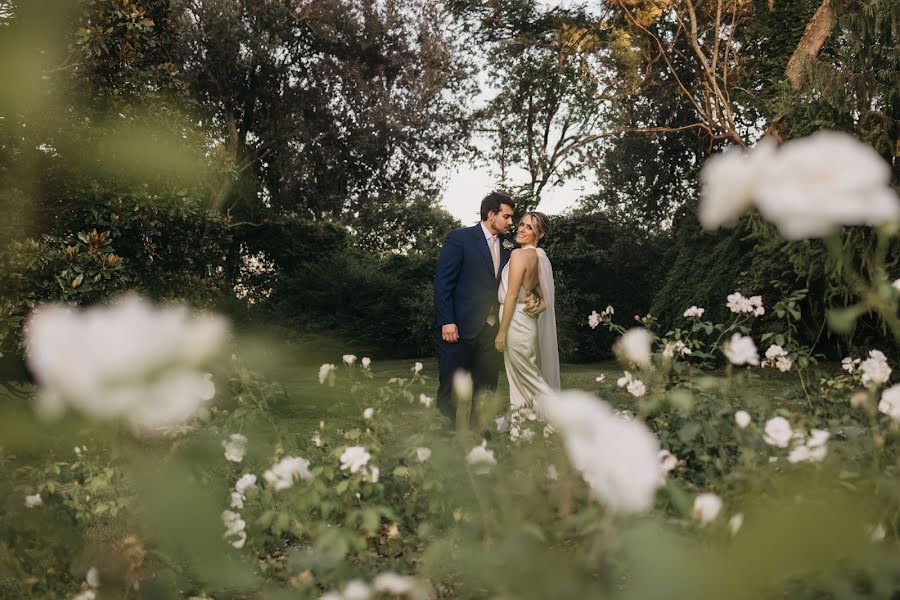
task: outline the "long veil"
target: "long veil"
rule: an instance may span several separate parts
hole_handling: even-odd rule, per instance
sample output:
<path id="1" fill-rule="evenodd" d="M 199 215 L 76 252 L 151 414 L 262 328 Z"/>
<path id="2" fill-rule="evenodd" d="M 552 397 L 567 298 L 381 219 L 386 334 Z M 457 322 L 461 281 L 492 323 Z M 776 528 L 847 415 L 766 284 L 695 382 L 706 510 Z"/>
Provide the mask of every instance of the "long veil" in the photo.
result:
<path id="1" fill-rule="evenodd" d="M 555 310 L 555 289 L 551 264 L 544 250 L 540 248 L 536 248 L 539 260 L 539 267 L 538 271 L 541 288 L 548 307 L 538 317 L 538 364 L 545 380 L 552 390 L 557 391 L 561 390 L 559 356 Z"/>

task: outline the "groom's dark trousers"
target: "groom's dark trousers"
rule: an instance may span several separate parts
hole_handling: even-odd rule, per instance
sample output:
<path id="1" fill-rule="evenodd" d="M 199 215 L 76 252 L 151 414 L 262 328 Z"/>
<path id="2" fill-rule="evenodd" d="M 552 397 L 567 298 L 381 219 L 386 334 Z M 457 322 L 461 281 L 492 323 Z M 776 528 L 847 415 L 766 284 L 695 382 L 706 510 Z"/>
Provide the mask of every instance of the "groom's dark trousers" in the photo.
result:
<path id="1" fill-rule="evenodd" d="M 488 324 L 488 315 L 496 316 L 498 306 L 497 295 L 500 274 L 509 259 L 510 251 L 500 243 L 499 268 L 495 274 L 489 246 L 480 223 L 472 227 L 455 230 L 448 235 L 438 261 L 434 286 L 435 291 L 436 334 L 439 368 L 438 409 L 450 419 L 451 424 L 456 425 L 456 406 L 453 390 L 453 377 L 458 370 L 469 371 L 473 380 L 473 400 L 468 418 L 471 426 L 477 425 L 478 416 L 476 402 L 479 392 L 495 391 L 502 355 L 494 347 L 499 323 Z M 442 325 L 456 324 L 460 340 L 454 343 L 443 341 Z"/>

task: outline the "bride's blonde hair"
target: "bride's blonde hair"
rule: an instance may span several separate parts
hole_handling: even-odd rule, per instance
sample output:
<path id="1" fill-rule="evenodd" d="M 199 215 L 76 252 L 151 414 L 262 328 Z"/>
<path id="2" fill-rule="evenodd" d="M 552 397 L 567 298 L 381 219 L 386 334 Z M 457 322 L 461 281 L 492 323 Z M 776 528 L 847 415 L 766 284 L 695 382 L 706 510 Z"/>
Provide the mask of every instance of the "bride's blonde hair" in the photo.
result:
<path id="1" fill-rule="evenodd" d="M 537 235 L 536 245 L 541 246 L 545 244 L 549 234 L 550 228 L 550 220 L 544 213 L 533 211 L 534 212 L 529 212 L 524 216 L 530 216 L 532 221 L 532 227 Z"/>

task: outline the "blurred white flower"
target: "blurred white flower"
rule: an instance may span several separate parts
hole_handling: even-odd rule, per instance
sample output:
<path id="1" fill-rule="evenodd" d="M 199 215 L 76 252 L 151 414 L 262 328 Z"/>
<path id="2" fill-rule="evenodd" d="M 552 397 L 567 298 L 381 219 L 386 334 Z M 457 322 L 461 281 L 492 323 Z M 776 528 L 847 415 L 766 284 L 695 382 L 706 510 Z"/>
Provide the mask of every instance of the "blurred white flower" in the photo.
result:
<path id="1" fill-rule="evenodd" d="M 88 570 L 85 577 L 85 580 L 89 587 L 96 589 L 100 586 L 99 572 L 97 568 L 92 566 Z"/>
<path id="2" fill-rule="evenodd" d="M 247 489 L 256 485 L 257 481 L 257 476 L 253 474 L 244 474 L 238 480 L 235 485 L 235 490 L 239 493 L 244 494 Z"/>
<path id="3" fill-rule="evenodd" d="M 633 381 L 634 381 L 633 377 L 629 371 L 625 371 L 622 377 L 617 380 L 617 387 L 625 387 Z"/>
<path id="4" fill-rule="evenodd" d="M 557 481 L 559 477 L 557 468 L 553 464 L 549 464 L 546 469 L 546 476 L 549 480 L 553 481 Z"/>
<path id="5" fill-rule="evenodd" d="M 421 464 L 429 460 L 432 454 L 431 448 L 423 447 L 417 447 L 416 450 L 416 455 L 417 459 Z"/>
<path id="6" fill-rule="evenodd" d="M 247 447 L 247 438 L 241 434 L 231 434 L 228 440 L 222 442 L 222 445 L 225 449 L 224 455 L 227 460 L 234 462 L 241 462 L 245 455 Z"/>
<path id="7" fill-rule="evenodd" d="M 793 463 L 801 462 L 805 461 L 810 460 L 810 449 L 805 445 L 799 445 L 791 450 L 787 458 L 788 462 Z"/>
<path id="8" fill-rule="evenodd" d="M 340 468 L 351 473 L 358 473 L 365 467 L 371 458 L 371 454 L 365 450 L 363 446 L 351 446 L 344 450 L 340 457 Z"/>
<path id="9" fill-rule="evenodd" d="M 897 279 L 892 282 L 892 287 L 898 290 L 900 290 L 900 279 Z"/>
<path id="10" fill-rule="evenodd" d="M 658 456 L 662 473 L 664 477 L 678 466 L 678 458 L 668 450 L 663 449 L 658 452 Z"/>
<path id="11" fill-rule="evenodd" d="M 888 364 L 886 356 L 880 350 L 871 350 L 867 359 L 861 363 L 859 368 L 863 371 L 862 380 L 863 385 L 869 386 L 872 384 L 882 384 L 887 382 L 892 371 L 891 367 Z"/>
<path id="12" fill-rule="evenodd" d="M 433 399 L 425 394 L 420 392 L 419 399 L 420 404 L 421 404 L 427 408 L 431 407 L 433 403 Z"/>
<path id="13" fill-rule="evenodd" d="M 374 591 L 378 593 L 384 593 L 396 596 L 405 596 L 413 592 L 416 588 L 416 580 L 412 577 L 404 576 L 391 572 L 385 572 L 378 575 L 373 579 L 372 586 Z"/>
<path id="14" fill-rule="evenodd" d="M 738 218 L 752 207 L 760 179 L 770 170 L 775 151 L 775 144 L 766 138 L 749 151 L 733 147 L 706 160 L 700 174 L 701 189 L 698 216 L 704 229 L 713 229 L 734 224 Z"/>
<path id="15" fill-rule="evenodd" d="M 878 405 L 878 410 L 882 413 L 888 416 L 895 421 L 900 421 L 900 384 L 896 384 L 886 389 L 882 394 L 881 399 Z"/>
<path id="16" fill-rule="evenodd" d="M 25 498 L 25 506 L 28 508 L 33 508 L 38 507 L 43 505 L 42 499 L 39 493 L 38 494 L 28 495 Z"/>
<path id="17" fill-rule="evenodd" d="M 244 505 L 245 496 L 237 491 L 233 491 L 230 495 L 231 498 L 230 507 L 238 510 L 243 509 Z"/>
<path id="18" fill-rule="evenodd" d="M 702 493 L 695 497 L 692 514 L 693 518 L 699 521 L 701 525 L 707 525 L 716 519 L 722 507 L 722 501 L 720 497 L 712 493 Z"/>
<path id="19" fill-rule="evenodd" d="M 683 316 L 686 317 L 698 317 L 696 318 L 702 317 L 706 309 L 698 307 L 695 305 L 690 307 L 684 312 Z"/>
<path id="20" fill-rule="evenodd" d="M 473 382 L 471 374 L 467 371 L 460 369 L 455 372 L 453 377 L 452 384 L 453 391 L 457 398 L 464 401 L 468 401 L 472 398 L 473 388 Z"/>
<path id="21" fill-rule="evenodd" d="M 312 443 L 313 442 L 316 447 L 321 447 L 323 443 L 320 435 L 317 431 L 311 438 Z"/>
<path id="22" fill-rule="evenodd" d="M 642 397 L 646 392 L 646 386 L 641 380 L 635 380 L 627 384 L 626 389 L 632 396 L 637 397 Z"/>
<path id="23" fill-rule="evenodd" d="M 215 395 L 211 376 L 198 370 L 199 366 L 211 358 L 224 343 L 228 328 L 225 321 L 216 317 L 193 313 L 180 304 L 157 308 L 136 295 L 126 295 L 110 304 L 81 309 L 57 305 L 46 305 L 33 310 L 25 327 L 28 364 L 40 387 L 36 408 L 42 418 L 60 417 L 67 405 L 91 417 L 103 419 L 125 418 L 138 434 L 159 434 L 161 429 L 177 426 L 194 416 L 200 407 Z"/>
<path id="24" fill-rule="evenodd" d="M 366 420 L 368 420 L 372 418 L 374 414 L 374 409 L 371 407 L 364 409 L 362 417 Z"/>
<path id="25" fill-rule="evenodd" d="M 356 355 L 350 354 L 344 354 L 342 357 L 343 362 L 348 365 L 353 365 L 357 359 Z"/>
<path id="26" fill-rule="evenodd" d="M 846 357 L 842 359 L 842 368 L 849 373 L 852 373 L 857 368 L 861 361 L 862 360 L 858 358 L 854 359 L 850 357 Z"/>
<path id="27" fill-rule="evenodd" d="M 746 364 L 753 365 L 759 365 L 759 359 L 758 352 L 754 342 L 751 337 L 743 335 L 739 333 L 734 333 L 729 342 L 726 343 L 724 350 L 725 355 L 731 363 L 738 366 Z"/>
<path id="28" fill-rule="evenodd" d="M 504 415 L 494 419 L 496 431 L 499 433 L 505 433 L 510 431 L 510 419 Z"/>
<path id="29" fill-rule="evenodd" d="M 650 332 L 644 328 L 638 327 L 629 330 L 617 340 L 614 346 L 615 350 L 623 355 L 628 362 L 635 364 L 641 367 L 647 367 L 650 363 L 652 338 Z"/>
<path id="30" fill-rule="evenodd" d="M 787 356 L 787 352 L 779 345 L 772 344 L 768 348 L 765 353 L 766 359 L 774 359 L 783 356 Z"/>
<path id="31" fill-rule="evenodd" d="M 319 371 L 318 376 L 320 384 L 324 384 L 328 380 L 330 375 L 334 372 L 336 368 L 334 364 L 326 363 L 321 365 Z"/>
<path id="32" fill-rule="evenodd" d="M 605 374 L 598 375 L 600 376 L 595 377 L 595 382 L 599 384 L 605 382 L 606 376 L 605 378 Z"/>
<path id="33" fill-rule="evenodd" d="M 368 472 L 364 469 L 362 471 L 365 479 L 372 483 L 378 483 L 380 476 L 380 469 L 376 466 L 371 466 Z"/>
<path id="34" fill-rule="evenodd" d="M 783 356 L 776 359 L 775 365 L 778 370 L 782 372 L 786 372 L 790 370 L 793 363 L 791 359 L 787 357 Z"/>
<path id="35" fill-rule="evenodd" d="M 607 404 L 590 394 L 577 391 L 568 391 L 538 398 L 536 408 L 560 433 L 573 466 L 580 472 L 596 498 L 616 512 L 633 513 L 647 511 L 652 505 L 656 490 L 661 483 L 658 441 L 642 422 L 635 420 L 627 421 L 618 417 Z"/>
<path id="36" fill-rule="evenodd" d="M 607 318 L 611 316 L 615 313 L 614 309 L 612 305 L 608 305 L 602 312 L 602 316 L 607 317 Z"/>
<path id="37" fill-rule="evenodd" d="M 348 582 L 345 586 L 342 592 L 342 596 L 343 600 L 369 600 L 372 596 L 372 591 L 366 583 L 357 579 Z"/>
<path id="38" fill-rule="evenodd" d="M 783 237 L 792 240 L 830 235 L 844 225 L 876 225 L 897 220 L 900 216 L 900 203 L 895 192 L 890 186 L 891 168 L 872 147 L 845 133 L 822 130 L 808 137 L 790 140 L 776 150 L 774 143 L 764 140 L 748 152 L 728 151 L 708 159 L 701 172 L 701 200 L 698 214 L 704 227 L 709 229 L 732 223 L 755 203 L 763 217 L 774 223 Z"/>
<path id="39" fill-rule="evenodd" d="M 423 370 L 423 364 L 420 362 L 415 362 L 413 367 L 412 368 L 413 372 L 417 374 Z"/>
<path id="40" fill-rule="evenodd" d="M 768 420 L 765 424 L 763 438 L 767 444 L 781 448 L 786 448 L 789 444 L 792 438 L 793 434 L 790 424 L 785 417 L 777 416 Z"/>
<path id="41" fill-rule="evenodd" d="M 588 323 L 591 328 L 594 329 L 600 324 L 600 315 L 594 309 L 588 318 Z"/>
<path id="42" fill-rule="evenodd" d="M 363 357 L 361 360 L 361 364 L 363 368 L 367 369 L 370 368 L 371 364 L 371 358 L 367 357 Z"/>
<path id="43" fill-rule="evenodd" d="M 873 528 L 870 535 L 870 540 L 873 542 L 880 542 L 884 540 L 886 536 L 886 530 L 883 524 L 879 524 Z"/>
<path id="44" fill-rule="evenodd" d="M 296 480 L 311 480 L 314 476 L 309 469 L 309 461 L 300 457 L 295 457 L 287 456 L 264 472 L 263 477 L 268 484 L 276 491 L 280 491 L 292 487 Z"/>
<path id="45" fill-rule="evenodd" d="M 230 542 L 232 546 L 239 549 L 243 547 L 247 539 L 247 535 L 245 530 L 246 524 L 239 514 L 229 510 L 222 512 L 222 520 L 226 530 L 223 538 Z"/>
<path id="46" fill-rule="evenodd" d="M 475 472 L 481 474 L 486 473 L 491 465 L 497 465 L 493 451 L 487 449 L 487 442 L 483 440 L 481 445 L 474 447 L 468 454 L 466 459 L 468 463 L 476 467 Z"/>
<path id="47" fill-rule="evenodd" d="M 728 525 L 730 533 L 732 536 L 736 535 L 742 526 L 744 518 L 742 513 L 735 513 L 729 520 Z"/>
<path id="48" fill-rule="evenodd" d="M 90 588 L 89 590 L 85 590 L 76 595 L 72 597 L 72 600 L 96 600 L 96 592 Z"/>
<path id="49" fill-rule="evenodd" d="M 890 187 L 891 169 L 873 147 L 845 133 L 822 130 L 808 137 L 791 140 L 781 146 L 774 161 L 770 163 L 756 190 L 756 205 L 762 215 L 776 226 L 783 237 L 790 240 L 823 237 L 838 231 L 842 225 L 875 225 L 895 221 L 900 217 L 900 205 L 896 192 Z"/>
<path id="50" fill-rule="evenodd" d="M 735 421 L 739 428 L 744 429 L 750 424 L 752 420 L 750 414 L 746 411 L 742 410 L 738 410 L 734 415 Z"/>

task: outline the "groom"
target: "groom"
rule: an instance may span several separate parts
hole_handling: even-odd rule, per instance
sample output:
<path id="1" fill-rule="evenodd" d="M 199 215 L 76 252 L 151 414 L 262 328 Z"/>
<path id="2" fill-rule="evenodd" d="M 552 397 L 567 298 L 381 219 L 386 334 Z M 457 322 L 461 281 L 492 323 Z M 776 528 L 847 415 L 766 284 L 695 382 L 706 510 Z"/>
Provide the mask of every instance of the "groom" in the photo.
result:
<path id="1" fill-rule="evenodd" d="M 436 407 L 456 426 L 456 408 L 452 386 L 454 374 L 460 370 L 471 372 L 473 380 L 473 399 L 468 417 L 470 428 L 478 427 L 478 408 L 475 403 L 479 392 L 496 390 L 501 354 L 493 347 L 498 330 L 497 316 L 499 305 L 497 298 L 500 275 L 510 256 L 512 244 L 503 238 L 511 227 L 515 205 L 511 197 L 496 190 L 486 196 L 481 203 L 481 222 L 471 227 L 451 231 L 445 241 L 438 261 L 434 286 L 439 370 L 439 384 Z"/>

